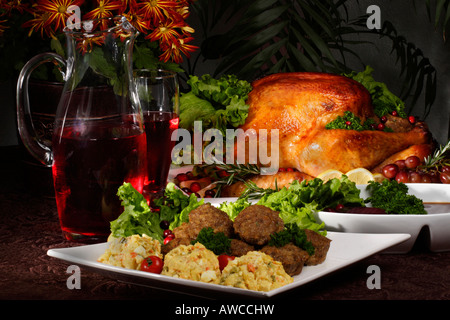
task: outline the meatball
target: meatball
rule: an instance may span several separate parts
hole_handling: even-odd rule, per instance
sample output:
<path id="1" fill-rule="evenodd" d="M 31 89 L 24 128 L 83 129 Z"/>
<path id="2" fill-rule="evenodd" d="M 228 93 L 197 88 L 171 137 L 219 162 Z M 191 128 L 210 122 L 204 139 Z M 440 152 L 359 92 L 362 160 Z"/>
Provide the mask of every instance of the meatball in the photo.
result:
<path id="1" fill-rule="evenodd" d="M 204 228 L 212 227 L 215 233 L 219 232 L 223 232 L 227 237 L 232 237 L 233 233 L 233 222 L 225 212 L 213 206 L 209 202 L 200 206 L 193 210 L 189 214 L 189 222 L 190 234 L 196 238 L 200 231 Z"/>
<path id="2" fill-rule="evenodd" d="M 282 231 L 284 228 L 284 221 L 279 217 L 279 213 L 267 207 L 260 205 L 251 205 L 240 212 L 234 221 L 233 227 L 235 232 L 241 239 L 250 244 L 257 245 L 265 245 L 270 239 L 271 234 Z"/>
<path id="3" fill-rule="evenodd" d="M 230 252 L 231 255 L 237 257 L 242 256 L 246 254 L 251 251 L 253 251 L 255 250 L 254 246 L 250 245 L 245 242 L 238 239 L 231 239 Z"/>
<path id="4" fill-rule="evenodd" d="M 320 264 L 326 259 L 327 253 L 329 249 L 331 240 L 325 237 L 314 231 L 307 229 L 305 229 L 307 240 L 311 242 L 315 249 L 314 254 L 308 258 L 305 264 L 308 265 L 315 265 Z"/>
<path id="5" fill-rule="evenodd" d="M 175 238 L 179 239 L 180 238 L 184 238 L 188 240 L 194 240 L 196 237 L 197 236 L 193 231 L 189 223 L 182 223 L 181 225 L 173 229 L 173 233 L 175 237 Z"/>
<path id="6" fill-rule="evenodd" d="M 259 250 L 265 253 L 272 257 L 276 261 L 281 262 L 287 274 L 291 276 L 297 275 L 301 273 L 303 266 L 309 257 L 308 253 L 292 243 L 289 243 L 281 247 L 270 246 L 268 245 Z"/>

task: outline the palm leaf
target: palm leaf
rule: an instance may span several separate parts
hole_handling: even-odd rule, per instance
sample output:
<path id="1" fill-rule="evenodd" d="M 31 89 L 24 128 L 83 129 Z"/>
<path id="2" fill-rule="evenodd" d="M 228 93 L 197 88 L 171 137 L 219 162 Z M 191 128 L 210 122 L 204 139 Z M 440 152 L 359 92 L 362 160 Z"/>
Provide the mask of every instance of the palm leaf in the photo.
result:
<path id="1" fill-rule="evenodd" d="M 429 113 L 436 94 L 436 71 L 421 50 L 397 33 L 391 22 L 385 21 L 381 30 L 368 30 L 366 26 L 367 15 L 351 17 L 346 5 L 351 0 L 214 0 L 198 0 L 194 6 L 201 11 L 202 25 L 211 28 L 218 25 L 220 19 L 230 23 L 226 32 L 211 36 L 207 31 L 202 47 L 202 56 L 207 59 L 220 59 L 215 71 L 215 76 L 224 73 L 232 73 L 243 79 L 252 80 L 266 74 L 293 71 L 317 71 L 339 73 L 349 72 L 346 62 L 348 56 L 358 57 L 363 65 L 364 59 L 356 54 L 352 48 L 371 40 L 349 40 L 352 36 L 362 34 L 376 36 L 390 39 L 392 43 L 391 53 L 397 57 L 403 84 L 400 95 L 402 99 L 409 99 L 411 111 L 424 91 L 425 105 L 424 118 Z M 444 32 L 450 18 L 450 0 L 426 0 L 427 11 L 430 17 L 434 17 L 435 25 L 443 24 Z M 433 4 L 437 11 L 432 12 Z"/>

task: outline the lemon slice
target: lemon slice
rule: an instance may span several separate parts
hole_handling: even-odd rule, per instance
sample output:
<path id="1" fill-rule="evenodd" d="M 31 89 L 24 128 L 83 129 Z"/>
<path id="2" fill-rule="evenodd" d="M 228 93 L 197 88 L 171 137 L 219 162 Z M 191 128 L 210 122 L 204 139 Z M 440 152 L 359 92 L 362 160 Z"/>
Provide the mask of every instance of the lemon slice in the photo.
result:
<path id="1" fill-rule="evenodd" d="M 368 170 L 364 168 L 357 168 L 349 171 L 345 174 L 348 178 L 348 179 L 356 184 L 366 184 L 370 181 L 374 181 L 374 177 L 372 173 Z"/>
<path id="2" fill-rule="evenodd" d="M 373 177 L 375 181 L 380 183 L 384 180 L 387 179 L 383 174 L 379 173 L 375 173 L 374 172 Z"/>
<path id="3" fill-rule="evenodd" d="M 336 178 L 340 179 L 341 178 L 343 174 L 341 171 L 333 169 L 328 169 L 330 170 L 327 170 L 318 175 L 317 178 L 319 178 L 324 181 L 326 181 Z"/>

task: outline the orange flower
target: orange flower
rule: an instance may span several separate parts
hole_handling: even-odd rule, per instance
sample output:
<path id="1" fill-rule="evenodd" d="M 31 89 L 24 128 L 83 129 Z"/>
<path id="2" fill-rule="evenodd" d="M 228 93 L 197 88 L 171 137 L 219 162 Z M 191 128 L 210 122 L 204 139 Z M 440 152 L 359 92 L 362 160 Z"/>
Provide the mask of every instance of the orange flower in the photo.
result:
<path id="1" fill-rule="evenodd" d="M 118 10 L 122 10 L 124 9 L 123 2 L 121 1 L 103 0 L 96 0 L 97 4 L 97 7 L 93 10 L 86 14 L 84 17 L 86 20 L 113 17 L 114 15 L 113 11 Z M 106 28 L 106 23 L 105 21 L 103 27 Z"/>
<path id="2" fill-rule="evenodd" d="M 137 4 L 139 9 L 139 14 L 141 14 L 154 25 L 158 24 L 160 21 L 164 21 L 179 5 L 177 1 L 163 0 L 147 0 Z"/>
<path id="3" fill-rule="evenodd" d="M 18 12 L 22 14 L 26 11 L 29 6 L 29 3 L 22 3 L 22 1 L 20 0 L 16 0 L 4 1 L 0 0 L 0 9 L 4 10 L 4 13 L 8 15 L 11 14 L 11 11 L 17 10 Z"/>
<path id="4" fill-rule="evenodd" d="M 102 45 L 104 38 L 103 36 L 95 36 L 95 37 L 76 39 L 76 45 L 80 52 L 84 54 L 87 53 L 91 52 L 95 46 Z"/>
<path id="5" fill-rule="evenodd" d="M 128 13 L 124 13 L 124 15 L 131 24 L 140 32 L 144 34 L 146 34 L 150 28 L 150 22 L 143 17 L 142 15 L 138 14 L 136 10 L 136 6 L 133 6 L 133 4 L 130 4 L 130 10 Z"/>
<path id="6" fill-rule="evenodd" d="M 44 38 L 44 32 L 47 37 L 55 38 L 55 35 L 52 29 L 47 25 L 48 18 L 50 14 L 48 13 L 42 13 L 39 15 L 34 19 L 32 19 L 26 22 L 21 26 L 25 28 L 30 28 L 30 30 L 28 34 L 30 37 L 33 32 L 39 32 L 41 33 L 41 37 Z"/>
<path id="7" fill-rule="evenodd" d="M 146 36 L 146 38 L 151 40 L 152 41 L 158 41 L 158 39 L 161 43 L 169 45 L 172 42 L 176 41 L 180 36 L 180 35 L 176 29 L 183 25 L 181 25 L 176 23 L 172 20 L 166 20 L 153 30 L 153 32 Z"/>
<path id="8" fill-rule="evenodd" d="M 41 12 L 42 12 L 41 19 L 46 19 L 43 27 L 48 27 L 53 25 L 53 31 L 60 30 L 64 28 L 67 20 L 70 15 L 67 11 L 68 7 L 72 5 L 80 6 L 83 2 L 83 0 L 52 0 L 54 1 L 46 0 L 38 0 L 36 4 L 36 8 Z"/>
<path id="9" fill-rule="evenodd" d="M 183 59 L 181 53 L 183 53 L 186 57 L 190 58 L 190 53 L 198 49 L 199 47 L 187 44 L 189 42 L 193 40 L 193 38 L 185 38 L 181 39 L 177 39 L 169 45 L 161 44 L 161 49 L 165 51 L 160 55 L 160 59 L 164 62 L 171 60 L 176 63 L 181 63 Z"/>

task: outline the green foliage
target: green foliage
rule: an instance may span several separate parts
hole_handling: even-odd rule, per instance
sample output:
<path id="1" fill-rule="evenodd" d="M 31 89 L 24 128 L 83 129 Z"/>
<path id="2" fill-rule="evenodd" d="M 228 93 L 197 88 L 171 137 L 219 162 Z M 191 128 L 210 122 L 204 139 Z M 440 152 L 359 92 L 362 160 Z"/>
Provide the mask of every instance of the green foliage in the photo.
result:
<path id="1" fill-rule="evenodd" d="M 209 227 L 201 229 L 196 239 L 192 240 L 191 243 L 193 245 L 198 242 L 204 245 L 207 249 L 213 251 L 216 255 L 225 254 L 229 254 L 231 246 L 231 241 L 223 232 L 219 232 L 215 233 L 213 228 Z"/>
<path id="2" fill-rule="evenodd" d="M 404 183 L 399 183 L 395 180 L 384 179 L 382 183 L 370 181 L 367 189 L 372 195 L 364 201 L 371 203 L 373 207 L 384 209 L 389 214 L 427 214 L 423 204 L 422 200 L 414 196 L 408 194 L 408 188 Z"/>
<path id="3" fill-rule="evenodd" d="M 357 55 L 353 48 L 361 44 L 374 43 L 369 39 L 389 38 L 392 42 L 392 54 L 396 54 L 400 67 L 399 77 L 404 84 L 399 97 L 404 100 L 410 97 L 409 114 L 423 92 L 425 105 L 424 118 L 428 115 L 436 95 L 436 71 L 422 51 L 397 32 L 393 24 L 386 20 L 380 30 L 368 30 L 366 25 L 367 15 L 353 17 L 349 15 L 350 0 L 237 0 L 233 1 L 221 0 L 212 1 L 198 0 L 193 6 L 193 10 L 200 18 L 204 38 L 201 47 L 201 55 L 206 59 L 217 59 L 218 63 L 214 76 L 221 74 L 236 74 L 239 78 L 250 81 L 267 74 L 282 72 L 313 71 L 340 73 L 350 73 L 346 63 L 348 57 L 356 57 L 364 66 L 364 58 Z M 446 26 L 450 17 L 450 0 L 436 0 L 437 4 L 435 19 L 437 24 L 441 23 Z M 369 40 L 348 40 L 359 35 L 367 35 Z M 433 15 L 430 3 L 435 1 L 427 0 L 428 15 Z M 219 26 L 227 31 L 217 35 Z"/>
<path id="4" fill-rule="evenodd" d="M 307 237 L 304 229 L 300 229 L 296 224 L 287 224 L 285 229 L 281 231 L 271 235 L 271 238 L 269 242 L 270 246 L 282 247 L 288 243 L 292 243 L 298 247 L 306 251 L 309 255 L 313 255 L 315 251 L 315 248 L 310 241 L 307 240 Z"/>

